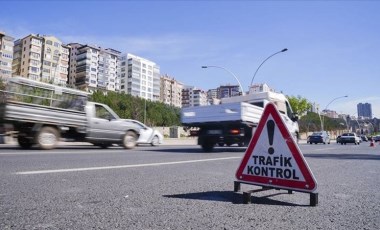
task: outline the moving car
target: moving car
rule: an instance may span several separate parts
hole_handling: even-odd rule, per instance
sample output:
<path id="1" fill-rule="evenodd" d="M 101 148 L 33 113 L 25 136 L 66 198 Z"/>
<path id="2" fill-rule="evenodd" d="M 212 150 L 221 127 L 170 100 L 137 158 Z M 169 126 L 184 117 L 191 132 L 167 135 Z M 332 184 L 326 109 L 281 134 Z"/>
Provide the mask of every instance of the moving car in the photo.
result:
<path id="1" fill-rule="evenodd" d="M 163 139 L 164 139 L 163 135 L 157 130 L 151 128 L 140 122 L 136 120 L 128 119 L 124 119 L 131 122 L 132 122 L 137 125 L 140 129 L 140 135 L 137 141 L 137 144 L 149 144 L 153 146 L 156 146 L 163 143 Z"/>
<path id="2" fill-rule="evenodd" d="M 329 134 L 325 131 L 321 131 L 319 132 L 315 132 L 311 135 L 308 137 L 308 141 L 307 142 L 311 144 L 315 143 L 316 144 L 321 143 L 326 144 L 326 143 L 330 144 L 330 138 Z"/>
<path id="3" fill-rule="evenodd" d="M 355 145 L 359 145 L 361 141 L 360 137 L 355 134 L 357 133 L 344 133 L 341 135 L 340 142 L 342 145 L 348 143 L 354 143 Z"/>
<path id="4" fill-rule="evenodd" d="M 380 135 L 376 135 L 378 136 L 374 136 L 373 139 L 376 143 L 377 142 L 380 141 Z"/>

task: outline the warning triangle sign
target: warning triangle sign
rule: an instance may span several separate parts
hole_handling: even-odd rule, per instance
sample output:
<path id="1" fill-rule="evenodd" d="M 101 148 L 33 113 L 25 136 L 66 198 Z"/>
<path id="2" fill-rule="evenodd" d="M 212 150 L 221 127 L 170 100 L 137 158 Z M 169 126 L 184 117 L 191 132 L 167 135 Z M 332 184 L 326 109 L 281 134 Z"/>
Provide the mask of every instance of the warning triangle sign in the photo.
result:
<path id="1" fill-rule="evenodd" d="M 269 103 L 265 108 L 257 128 L 251 140 L 239 167 L 236 173 L 237 180 L 251 184 L 265 186 L 309 192 L 315 191 L 317 187 L 317 183 L 310 169 L 293 137 L 289 131 L 273 103 Z"/>

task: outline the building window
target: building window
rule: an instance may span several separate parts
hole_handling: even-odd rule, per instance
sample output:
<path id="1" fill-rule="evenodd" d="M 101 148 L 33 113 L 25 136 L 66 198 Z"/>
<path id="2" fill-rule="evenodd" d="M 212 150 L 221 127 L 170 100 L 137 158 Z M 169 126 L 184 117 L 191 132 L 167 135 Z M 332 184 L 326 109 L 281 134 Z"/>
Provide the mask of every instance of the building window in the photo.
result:
<path id="1" fill-rule="evenodd" d="M 52 41 L 48 40 L 47 39 L 46 44 L 51 45 L 53 44 Z"/>

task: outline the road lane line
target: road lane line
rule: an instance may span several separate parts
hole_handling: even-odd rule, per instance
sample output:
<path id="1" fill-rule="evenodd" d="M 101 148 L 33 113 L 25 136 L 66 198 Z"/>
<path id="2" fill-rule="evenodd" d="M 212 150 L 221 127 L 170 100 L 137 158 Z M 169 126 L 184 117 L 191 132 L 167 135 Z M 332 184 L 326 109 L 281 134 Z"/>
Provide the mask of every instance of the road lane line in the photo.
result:
<path id="1" fill-rule="evenodd" d="M 88 171 L 97 170 L 115 169 L 128 168 L 146 167 L 153 166 L 171 165 L 178 164 L 195 163 L 200 162 L 215 161 L 224 160 L 237 159 L 241 159 L 241 157 L 227 157 L 225 158 L 216 158 L 197 160 L 181 161 L 169 162 L 155 163 L 141 164 L 131 165 L 109 166 L 96 167 L 80 168 L 64 169 L 48 170 L 28 171 L 20 172 L 16 172 L 15 174 L 20 175 L 24 175 L 43 174 L 55 173 L 74 172 Z"/>

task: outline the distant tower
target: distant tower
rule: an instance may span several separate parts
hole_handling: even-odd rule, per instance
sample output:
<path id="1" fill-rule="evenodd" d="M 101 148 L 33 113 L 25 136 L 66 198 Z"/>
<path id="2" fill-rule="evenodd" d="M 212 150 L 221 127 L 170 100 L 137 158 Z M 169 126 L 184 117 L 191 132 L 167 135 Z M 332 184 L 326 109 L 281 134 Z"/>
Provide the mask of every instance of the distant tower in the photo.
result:
<path id="1" fill-rule="evenodd" d="M 372 111 L 371 104 L 369 103 L 360 103 L 357 105 L 358 117 L 360 117 L 372 119 Z"/>

